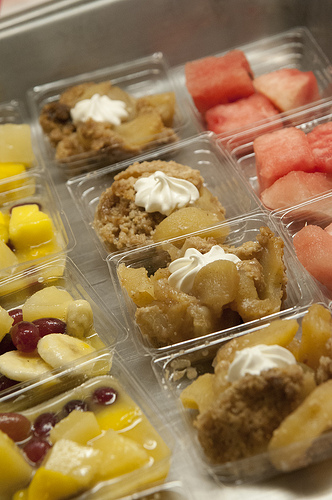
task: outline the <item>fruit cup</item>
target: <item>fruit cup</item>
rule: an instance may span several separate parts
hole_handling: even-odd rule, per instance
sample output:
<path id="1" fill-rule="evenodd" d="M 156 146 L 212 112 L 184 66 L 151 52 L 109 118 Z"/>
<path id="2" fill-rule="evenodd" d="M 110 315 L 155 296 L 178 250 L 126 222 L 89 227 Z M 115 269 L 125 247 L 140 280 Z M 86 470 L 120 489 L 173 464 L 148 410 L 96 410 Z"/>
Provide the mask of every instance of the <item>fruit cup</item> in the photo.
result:
<path id="1" fill-rule="evenodd" d="M 62 173 L 67 177 L 81 174 L 137 155 L 143 152 L 174 141 L 181 137 L 186 136 L 187 119 L 177 94 L 177 88 L 168 74 L 168 65 L 162 53 L 156 53 L 138 60 L 80 75 L 54 82 L 36 86 L 28 91 L 28 99 L 32 116 L 36 125 L 37 138 L 43 159 L 47 162 L 55 163 Z M 114 86 L 119 88 L 114 95 L 110 94 L 112 100 L 119 100 L 126 103 L 126 109 L 129 113 L 128 121 L 115 125 L 116 131 L 121 134 L 113 138 L 112 142 L 105 143 L 100 146 L 96 143 L 87 146 L 88 135 L 83 131 L 85 138 L 80 151 L 69 152 L 68 157 L 59 152 L 59 148 L 63 143 L 64 149 L 71 149 L 66 142 L 53 146 L 47 135 L 54 126 L 46 115 L 45 134 L 39 121 L 44 106 L 54 106 L 59 100 L 62 93 L 75 86 L 85 84 L 98 84 L 102 82 L 109 82 Z M 131 100 L 146 96 L 151 102 L 140 102 L 139 106 L 143 106 L 150 113 L 152 107 L 156 105 L 162 113 L 159 115 L 145 113 L 135 118 L 132 114 L 136 114 L 136 104 Z M 65 98 L 64 104 L 70 106 L 64 110 L 69 113 L 64 125 L 68 128 L 73 127 L 72 132 L 76 133 L 76 128 L 68 110 L 74 103 Z M 104 83 L 94 90 L 93 95 L 97 92 L 104 96 Z M 111 123 L 105 135 L 106 141 L 114 127 Z M 163 94 L 167 97 L 159 103 L 159 108 L 157 94 Z M 92 98 L 88 91 L 85 100 Z M 64 106 L 60 111 L 63 120 Z M 100 132 L 98 140 L 100 145 Z"/>
<path id="2" fill-rule="evenodd" d="M 0 431 L 1 457 L 7 457 L 6 467 L 1 467 L 8 472 L 1 477 L 1 498 L 5 500 L 13 498 L 46 497 L 52 487 L 52 499 L 63 500 L 80 494 L 95 499 L 106 498 L 115 499 L 142 489 L 151 487 L 164 481 L 168 474 L 173 443 L 173 436 L 167 429 L 163 420 L 151 402 L 149 396 L 129 373 L 121 359 L 113 357 L 111 370 L 87 380 L 76 379 L 76 383 L 68 383 L 71 374 L 71 382 L 76 376 L 75 365 L 62 376 L 62 383 L 57 385 L 57 394 L 50 399 L 48 389 L 53 377 L 39 384 L 39 401 L 36 405 L 35 393 L 26 388 L 19 398 L 0 399 L 0 421 L 7 420 L 7 427 L 1 427 L 12 436 Z M 84 364 L 89 373 L 95 371 L 96 362 L 106 360 L 104 353 Z M 17 422 L 26 424 L 26 433 L 22 435 L 23 424 L 18 430 Z M 8 420 L 13 423 L 8 430 Z"/>
<path id="3" fill-rule="evenodd" d="M 127 327 L 139 348 L 154 353 L 183 348 L 188 345 L 206 342 L 221 335 L 231 337 L 239 328 L 244 330 L 259 322 L 263 317 L 278 317 L 280 310 L 290 311 L 302 304 L 306 304 L 322 296 L 320 290 L 304 272 L 296 258 L 287 237 L 282 238 L 282 228 L 279 221 L 274 220 L 267 214 L 258 212 L 251 215 L 232 219 L 210 229 L 143 248 L 109 256 L 107 260 L 114 285 Z M 255 286 L 251 281 L 255 275 L 257 279 Z M 249 268 L 254 272 L 249 278 Z M 256 276 L 258 269 L 263 272 Z"/>
<path id="4" fill-rule="evenodd" d="M 278 319 L 265 321 L 258 326 L 235 331 L 232 338 L 220 336 L 211 342 L 166 354 L 154 356 L 153 367 L 161 386 L 173 402 L 177 402 L 179 414 L 188 433 L 182 432 L 183 446 L 189 448 L 198 468 L 203 468 L 222 484 L 237 484 L 262 481 L 284 472 L 288 473 L 331 457 L 330 402 L 331 380 L 327 380 L 325 368 L 330 355 L 331 335 L 331 311 L 324 302 L 297 308 L 290 313 L 281 313 Z M 284 366 L 271 363 L 264 365 L 264 360 L 274 357 L 284 360 Z M 287 395 L 287 386 L 293 388 Z M 174 422 L 178 421 L 175 414 Z"/>
<path id="5" fill-rule="evenodd" d="M 226 219 L 248 213 L 256 209 L 258 205 L 252 194 L 235 171 L 227 153 L 222 152 L 216 145 L 212 133 L 205 133 L 188 139 L 184 139 L 173 145 L 162 148 L 156 152 L 139 157 L 135 160 L 140 163 L 145 161 L 150 162 L 160 160 L 166 162 L 172 161 L 199 171 L 200 175 L 204 178 L 204 186 L 219 202 L 224 207 Z M 101 239 L 94 228 L 94 221 L 95 215 L 101 195 L 113 184 L 115 176 L 129 167 L 133 162 L 126 161 L 114 167 L 108 167 L 102 170 L 68 180 L 67 186 L 84 219 L 86 225 L 98 247 L 100 254 L 104 259 L 109 253 L 113 253 L 117 250 L 110 250 L 106 241 Z M 193 216 L 189 221 L 175 224 L 176 228 L 182 227 L 184 232 L 195 230 L 196 220 Z M 212 213 L 215 203 L 210 210 Z M 123 251 L 129 249 L 123 247 Z"/>
<path id="6" fill-rule="evenodd" d="M 0 389 L 6 393 L 14 391 L 19 392 L 21 388 L 30 385 L 40 378 L 48 377 L 50 372 L 57 371 L 83 357 L 94 357 L 99 349 L 106 347 L 112 350 L 117 340 L 125 337 L 123 328 L 111 313 L 107 314 L 99 297 L 69 258 L 58 258 L 12 278 L 10 284 L 0 283 L 0 313 L 1 317 L 0 366 L 1 377 Z M 51 385 L 55 385 L 55 376 Z"/>
<path id="7" fill-rule="evenodd" d="M 19 273 L 44 261 L 65 253 L 71 249 L 74 243 L 72 233 L 66 217 L 62 210 L 50 179 L 47 175 L 35 172 L 28 175 L 34 192 L 29 194 L 26 185 L 20 187 L 15 190 L 15 201 L 8 201 L 1 206 L 0 211 L 0 253 L 1 259 L 0 280 L 10 279 L 15 273 Z"/>

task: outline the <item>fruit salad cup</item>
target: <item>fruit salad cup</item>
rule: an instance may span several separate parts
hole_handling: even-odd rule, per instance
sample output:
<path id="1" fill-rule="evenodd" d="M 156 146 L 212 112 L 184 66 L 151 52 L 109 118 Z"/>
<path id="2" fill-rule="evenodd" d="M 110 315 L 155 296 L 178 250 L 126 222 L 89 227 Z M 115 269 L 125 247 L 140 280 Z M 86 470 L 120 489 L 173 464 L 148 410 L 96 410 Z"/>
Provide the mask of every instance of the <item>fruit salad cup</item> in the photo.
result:
<path id="1" fill-rule="evenodd" d="M 28 389 L 17 399 L 7 400 L 4 406 L 0 399 L 0 438 L 1 458 L 7 466 L 1 466 L 1 499 L 6 500 L 12 499 L 45 498 L 51 494 L 54 500 L 65 500 L 81 494 L 92 499 L 106 498 L 113 499 L 163 482 L 168 475 L 173 438 L 149 400 L 148 396 L 128 373 L 121 360 L 114 358 L 111 371 L 68 387 L 65 381 L 58 386 L 58 395 L 49 400 L 47 388 L 50 382 L 40 383 L 39 391 L 45 395 L 45 401 L 35 405 Z M 92 358 L 90 371 L 94 370 L 96 360 Z"/>
<path id="2" fill-rule="evenodd" d="M 331 311 L 325 304 L 315 303 L 308 307 L 298 308 L 291 313 L 280 314 L 280 318 L 263 323 L 257 327 L 235 332 L 232 339 L 222 339 L 166 355 L 155 357 L 153 364 L 156 375 L 162 387 L 177 401 L 188 430 L 188 436 L 183 435 L 184 446 L 190 447 L 198 466 L 202 464 L 221 483 L 246 483 L 250 481 L 264 480 L 275 475 L 296 470 L 331 457 L 330 406 L 332 388 L 329 367 L 331 363 L 332 328 Z"/>
<path id="3" fill-rule="evenodd" d="M 0 335 L 0 394 L 4 393 L 19 392 L 23 386 L 28 386 L 40 378 L 47 377 L 50 372 L 58 371 L 82 358 L 95 356 L 99 349 L 107 348 L 112 350 L 117 339 L 125 338 L 124 331 L 112 314 L 105 314 L 101 301 L 70 259 L 57 259 L 20 275 L 16 275 L 11 281 L 10 287 L 0 283 L 0 316 L 1 320 Z"/>

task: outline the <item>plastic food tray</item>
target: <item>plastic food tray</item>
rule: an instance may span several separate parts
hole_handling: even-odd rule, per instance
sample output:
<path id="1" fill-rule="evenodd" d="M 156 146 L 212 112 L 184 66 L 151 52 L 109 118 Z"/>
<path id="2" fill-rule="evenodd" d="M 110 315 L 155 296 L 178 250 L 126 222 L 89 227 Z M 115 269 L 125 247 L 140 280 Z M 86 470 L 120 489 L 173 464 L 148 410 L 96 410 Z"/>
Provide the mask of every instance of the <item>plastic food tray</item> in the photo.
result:
<path id="1" fill-rule="evenodd" d="M 92 389 L 106 384 L 111 385 L 113 379 L 118 388 L 120 397 L 123 390 L 139 407 L 157 433 L 163 441 L 163 450 L 161 456 L 154 459 L 149 465 L 118 476 L 112 479 L 98 483 L 87 491 L 73 497 L 82 500 L 88 498 L 93 500 L 114 499 L 133 493 L 137 490 L 156 486 L 167 473 L 170 467 L 171 455 L 175 445 L 174 437 L 167 426 L 166 421 L 145 390 L 133 375 L 129 373 L 123 360 L 108 350 L 104 350 L 79 363 L 74 364 L 58 373 L 38 382 L 32 387 L 27 387 L 18 394 L 14 393 L 0 398 L 0 412 L 12 411 L 21 412 L 29 418 L 46 411 L 59 411 L 63 402 L 72 399 L 81 399 L 90 394 Z M 123 410 L 120 406 L 120 411 L 114 429 L 130 428 L 130 423 L 134 428 L 142 419 L 135 413 L 127 415 L 127 421 L 122 422 Z M 151 446 L 156 446 L 154 435 L 150 433 Z"/>
<path id="2" fill-rule="evenodd" d="M 169 261 L 169 255 L 166 248 L 169 242 L 180 248 L 185 238 L 177 238 L 164 243 L 156 244 L 127 252 L 108 256 L 107 260 L 113 283 L 116 291 L 124 322 L 137 345 L 138 351 L 143 353 L 145 349 L 154 356 L 158 353 L 175 350 L 181 350 L 193 344 L 201 343 L 205 344 L 217 337 L 231 338 L 240 331 L 244 332 L 257 323 L 264 321 L 264 318 L 250 321 L 241 325 L 214 332 L 194 339 L 179 342 L 169 346 L 161 347 L 153 346 L 149 340 L 143 336 L 135 320 L 136 305 L 122 287 L 118 275 L 119 265 L 124 264 L 128 267 L 138 268 L 142 267 L 147 269 L 148 274 L 154 273 L 157 269 L 165 267 Z M 319 289 L 304 271 L 296 258 L 289 242 L 285 236 L 284 257 L 284 262 L 288 279 L 286 288 L 287 296 L 281 310 L 290 312 L 300 305 L 308 304 L 323 297 Z M 254 214 L 229 220 L 215 228 L 229 226 L 229 234 L 225 241 L 226 245 L 238 247 L 245 242 L 255 241 L 260 227 L 268 226 L 276 236 L 281 236 L 282 228 L 278 221 L 271 218 L 264 212 L 258 212 Z M 204 237 L 204 231 L 193 234 Z M 280 313 L 275 313 L 265 318 L 276 317 Z"/>
<path id="3" fill-rule="evenodd" d="M 245 180 L 252 190 L 256 197 L 258 203 L 262 204 L 259 198 L 259 187 L 257 178 L 255 156 L 253 149 L 253 140 L 260 135 L 271 132 L 271 127 L 277 122 L 272 121 L 268 124 L 264 124 L 233 135 L 226 138 L 218 138 L 217 143 L 222 149 L 226 148 L 229 152 L 236 167 L 240 174 Z M 290 114 L 282 120 L 283 128 L 295 127 L 300 129 L 307 133 L 318 125 L 330 122 L 332 119 L 332 100 L 327 99 L 312 106 L 308 106 L 300 111 Z"/>
<path id="4" fill-rule="evenodd" d="M 87 73 L 82 74 L 58 81 L 36 86 L 28 91 L 28 101 L 41 156 L 48 166 L 55 164 L 66 177 L 70 177 L 102 167 L 110 163 L 110 159 L 102 154 L 89 156 L 75 155 L 63 162 L 55 161 L 55 151 L 39 124 L 39 115 L 44 105 L 58 100 L 61 93 L 65 90 L 73 86 L 87 82 L 99 82 L 110 80 L 112 84 L 119 87 L 135 97 L 173 91 L 176 97 L 176 109 L 173 124 L 173 128 L 177 137 L 187 137 L 188 118 L 179 97 L 177 88 L 169 74 L 168 64 L 163 54 L 158 52 L 141 59 Z M 157 143 L 152 141 L 150 149 L 158 147 Z M 113 162 L 119 161 L 126 158 L 115 158 Z"/>
<path id="5" fill-rule="evenodd" d="M 312 71 L 316 77 L 320 93 L 322 98 L 326 98 L 332 96 L 332 69 L 331 64 L 326 56 L 323 52 L 310 32 L 305 27 L 298 27 L 282 33 L 264 38 L 256 42 L 231 48 L 228 50 L 210 55 L 217 56 L 221 56 L 233 49 L 242 50 L 245 54 L 252 69 L 255 77 L 284 68 L 294 68 L 304 71 Z M 172 70 L 175 79 L 179 84 L 182 89 L 184 97 L 188 102 L 193 116 L 195 117 L 196 125 L 199 131 L 206 130 L 206 125 L 203 118 L 196 108 L 186 88 L 185 82 L 184 65 L 180 65 Z M 220 135 L 220 137 L 226 137 L 243 129 L 237 129 Z M 256 122 L 249 127 L 258 126 L 271 120 L 263 120 L 260 122 Z M 275 117 L 281 117 L 285 114 L 280 114 Z M 244 126 L 244 130 L 248 128 Z"/>
<path id="6" fill-rule="evenodd" d="M 92 307 L 94 327 L 100 340 L 95 343 L 97 351 L 105 346 L 111 354 L 115 348 L 116 343 L 120 343 L 124 341 L 126 337 L 126 331 L 111 311 L 108 311 L 106 306 L 94 289 L 69 257 L 56 258 L 52 261 L 34 267 L 5 281 L 0 283 L 0 306 L 7 311 L 21 307 L 30 296 L 36 292 L 43 289 L 54 286 L 62 290 L 66 290 L 72 296 L 74 300 L 87 300 Z M 0 401 L 4 393 L 10 396 L 12 392 L 20 394 L 22 390 L 27 387 L 38 385 L 38 376 L 30 381 L 19 383 L 9 389 L 0 392 Z M 58 377 L 55 373 L 60 370 L 52 370 L 53 378 Z M 48 378 L 52 375 L 44 375 L 40 378 Z M 90 357 L 85 355 L 84 360 Z"/>
<path id="7" fill-rule="evenodd" d="M 214 373 L 213 362 L 219 348 L 225 344 L 225 339 L 219 337 L 213 341 L 169 354 L 155 356 L 152 363 L 153 369 L 162 389 L 166 392 L 169 398 L 177 403 L 178 413 L 181 417 L 187 432 L 183 437 L 185 446 L 189 447 L 199 468 L 203 468 L 221 484 L 246 484 L 269 479 L 286 471 L 290 472 L 327 459 L 331 456 L 331 432 L 324 433 L 314 440 L 311 447 L 308 438 L 308 452 L 299 460 L 293 461 L 291 465 L 283 464 L 282 468 L 276 467 L 272 464 L 270 458 L 274 456 L 266 452 L 231 462 L 231 461 L 218 465 L 213 464 L 206 456 L 198 440 L 197 432 L 193 426 L 193 421 L 199 411 L 184 408 L 180 399 L 180 393 L 200 375 L 207 373 Z M 288 312 L 281 313 L 278 319 L 285 320 L 294 319 L 298 322 L 299 328 L 295 338 L 300 339 L 302 332 L 301 328 L 302 320 L 308 311 L 308 307 L 299 307 L 290 313 Z M 290 445 L 281 449 L 284 458 L 287 463 L 287 457 L 292 457 L 293 450 L 296 450 L 296 445 Z M 268 324 L 249 328 L 245 331 L 238 332 L 232 338 L 252 333 L 264 327 Z M 321 305 L 328 309 L 327 305 L 324 301 Z M 301 440 L 300 445 L 305 444 Z"/>
<path id="8" fill-rule="evenodd" d="M 258 204 L 251 192 L 237 173 L 226 152 L 221 151 L 215 144 L 213 133 L 204 133 L 192 138 L 183 140 L 173 145 L 163 148 L 156 152 L 141 156 L 134 160 L 141 162 L 156 160 L 173 161 L 189 166 L 194 169 L 198 169 L 205 181 L 205 185 L 219 200 L 226 210 L 226 219 L 252 212 L 258 208 Z M 84 219 L 87 226 L 99 249 L 101 255 L 104 259 L 110 253 L 93 228 L 94 217 L 100 196 L 112 183 L 115 175 L 129 166 L 133 161 L 128 161 L 112 167 L 108 167 L 89 174 L 71 179 L 67 181 L 67 186 Z"/>
<path id="9" fill-rule="evenodd" d="M 31 260 L 27 260 L 16 265 L 6 268 L 0 270 L 0 280 L 6 279 L 11 276 L 45 261 L 68 252 L 74 247 L 75 241 L 66 215 L 63 210 L 56 191 L 50 177 L 44 172 L 32 172 L 26 176 L 25 173 L 15 177 L 16 188 L 10 191 L 3 191 L 0 196 L 1 204 L 1 211 L 5 214 L 9 214 L 12 208 L 17 205 L 28 204 L 37 204 L 52 220 L 56 237 L 57 249 L 47 255 Z"/>

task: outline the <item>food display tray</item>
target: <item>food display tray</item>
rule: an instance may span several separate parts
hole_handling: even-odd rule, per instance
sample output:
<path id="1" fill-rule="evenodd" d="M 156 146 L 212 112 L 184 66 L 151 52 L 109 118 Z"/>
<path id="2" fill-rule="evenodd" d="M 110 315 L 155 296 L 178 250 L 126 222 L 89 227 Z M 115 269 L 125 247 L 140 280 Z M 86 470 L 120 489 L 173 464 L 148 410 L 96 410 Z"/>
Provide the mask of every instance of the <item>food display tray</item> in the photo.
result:
<path id="1" fill-rule="evenodd" d="M 211 55 L 220 55 L 234 48 L 244 49 L 257 75 L 283 67 L 294 67 L 315 72 L 324 100 L 292 114 L 297 126 L 310 128 L 310 121 L 324 121 L 329 114 L 332 74 L 328 0 L 317 3 L 297 0 L 291 3 L 275 0 L 263 5 L 259 0 L 226 2 L 205 0 L 181 0 L 169 3 L 125 0 L 114 2 L 110 0 L 58 0 L 41 9 L 31 9 L 21 16 L 0 20 L 0 60 L 6 69 L 0 78 L 2 104 L 23 101 L 33 130 L 38 161 L 36 177 L 42 176 L 61 202 L 60 214 L 69 219 L 64 224 L 69 241 L 65 245 L 65 257 L 57 256 L 51 262 L 41 263 L 3 281 L 0 305 L 6 307 L 22 303 L 27 289 L 57 283 L 65 287 L 69 279 L 76 296 L 92 297 L 99 332 L 107 348 L 98 352 L 101 370 L 111 364 L 142 405 L 156 415 L 164 436 L 172 446 L 172 463 L 166 483 L 122 495 L 122 500 L 239 500 L 290 500 L 329 500 L 332 490 L 332 461 L 329 453 L 318 453 L 317 462 L 303 469 L 273 477 L 265 469 L 247 476 L 248 468 L 220 472 L 207 466 L 196 445 L 195 436 L 179 402 L 179 392 L 189 382 L 184 378 L 170 377 L 181 362 L 193 353 L 193 363 L 200 363 L 200 355 L 204 358 L 204 368 L 212 350 L 234 336 L 242 336 L 253 329 L 262 327 L 270 318 L 246 328 L 216 333 L 213 338 L 159 351 L 144 345 L 132 320 L 134 314 L 116 281 L 116 266 L 120 259 L 142 262 L 141 248 L 110 256 L 93 229 L 93 215 L 101 192 L 106 189 L 116 173 L 131 163 L 126 161 L 112 165 L 85 164 L 80 161 L 59 167 L 39 127 L 38 112 L 43 103 L 56 98 L 65 86 L 75 84 L 93 76 L 100 80 L 115 72 L 118 82 L 136 95 L 174 88 L 177 98 L 175 128 L 180 141 L 144 154 L 134 160 L 162 159 L 180 161 L 208 173 L 208 183 L 223 199 L 231 224 L 243 230 L 247 220 L 267 219 L 285 240 L 285 253 L 290 275 L 287 309 L 282 314 L 300 317 L 312 302 L 320 302 L 331 309 L 331 298 L 297 261 L 291 239 L 298 229 L 292 217 L 298 217 L 297 206 L 286 212 L 270 214 L 259 201 L 252 155 L 244 158 L 250 169 L 238 165 L 237 151 L 249 144 L 247 135 L 242 142 L 232 143 L 233 137 L 218 138 L 205 130 L 205 125 L 195 110 L 185 87 L 184 65 L 188 61 Z M 52 397 L 59 387 L 46 378 L 0 397 L 0 410 L 19 409 L 32 394 L 29 404 L 39 401 L 42 386 L 49 389 L 44 398 Z M 96 361 L 93 357 L 52 375 L 68 384 L 68 375 Z M 76 500 L 108 500 L 106 491 L 82 496 Z M 261 123 L 254 127 L 258 132 L 265 124 Z M 236 184 L 236 197 L 231 191 Z M 324 206 L 330 199 L 324 196 Z M 142 251 L 147 255 L 151 247 Z"/>

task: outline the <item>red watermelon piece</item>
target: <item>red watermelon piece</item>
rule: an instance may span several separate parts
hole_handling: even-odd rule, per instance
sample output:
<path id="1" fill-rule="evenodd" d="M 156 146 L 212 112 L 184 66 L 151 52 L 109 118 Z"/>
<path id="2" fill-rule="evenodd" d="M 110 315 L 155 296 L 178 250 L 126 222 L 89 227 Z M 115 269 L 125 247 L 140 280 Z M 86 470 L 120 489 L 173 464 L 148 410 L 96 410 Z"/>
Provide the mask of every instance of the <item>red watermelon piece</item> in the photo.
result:
<path id="1" fill-rule="evenodd" d="M 218 134 L 231 131 L 253 123 L 279 114 L 279 112 L 266 97 L 261 94 L 256 93 L 246 98 L 243 98 L 231 103 L 218 105 L 210 109 L 206 112 L 205 117 L 208 129 Z M 281 122 L 276 124 L 276 128 L 280 128 L 282 126 Z"/>
<path id="2" fill-rule="evenodd" d="M 307 134 L 307 138 L 310 146 L 312 150 L 314 156 L 316 160 L 317 170 L 323 172 L 332 174 L 332 122 L 328 122 L 328 123 L 317 125 L 312 131 Z"/>
<path id="3" fill-rule="evenodd" d="M 330 224 L 326 227 L 325 228 L 324 230 L 327 231 L 332 237 L 332 223 Z"/>
<path id="4" fill-rule="evenodd" d="M 294 127 L 289 127 L 259 136 L 254 140 L 253 144 L 256 162 L 256 170 L 261 193 L 278 179 L 284 176 L 294 170 L 298 171 L 313 172 L 315 169 L 315 160 L 310 147 L 305 133 L 301 130 Z"/>
<path id="5" fill-rule="evenodd" d="M 328 175 L 320 172 L 309 173 L 298 171 L 293 171 L 282 177 L 261 193 L 261 201 L 266 207 L 272 210 L 277 210 L 296 205 L 301 203 L 313 197 L 321 194 L 332 189 L 332 175 Z"/>
<path id="6" fill-rule="evenodd" d="M 284 68 L 260 76 L 254 79 L 253 83 L 256 91 L 260 92 L 266 96 L 282 113 L 305 105 L 320 99 L 319 89 L 315 75 L 312 71 L 304 72 L 294 68 Z"/>
<path id="7" fill-rule="evenodd" d="M 249 64 L 243 52 L 239 50 L 233 50 L 222 56 L 218 57 L 212 56 L 189 62 L 185 64 L 185 76 L 187 89 L 191 96 L 198 111 L 203 113 L 214 106 L 234 101 L 240 98 L 247 97 L 255 92 L 252 81 L 252 72 Z"/>
<path id="8" fill-rule="evenodd" d="M 294 246 L 298 259 L 311 275 L 330 290 L 332 291 L 332 237 L 327 231 L 316 225 L 306 225 L 294 236 L 293 240 Z"/>

